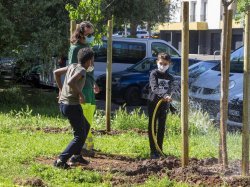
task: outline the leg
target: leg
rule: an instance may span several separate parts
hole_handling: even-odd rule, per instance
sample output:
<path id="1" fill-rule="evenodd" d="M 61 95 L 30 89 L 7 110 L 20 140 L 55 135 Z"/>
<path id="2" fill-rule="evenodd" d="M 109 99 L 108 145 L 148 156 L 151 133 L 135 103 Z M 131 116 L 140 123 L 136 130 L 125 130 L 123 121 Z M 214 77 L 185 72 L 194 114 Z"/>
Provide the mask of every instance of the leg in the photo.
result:
<path id="1" fill-rule="evenodd" d="M 151 102 L 148 102 L 148 114 L 149 118 L 148 129 L 148 134 L 149 140 L 150 150 L 151 154 L 153 154 L 157 152 L 155 146 L 155 144 L 153 140 L 152 131 L 152 121 L 153 113 L 155 108 L 155 104 Z M 154 131 L 156 134 L 156 121 L 155 123 L 156 119 L 154 122 Z"/>
<path id="2" fill-rule="evenodd" d="M 162 104 L 159 108 L 158 112 L 157 113 L 158 123 L 157 138 L 157 142 L 159 146 L 160 149 L 162 150 L 164 135 L 165 131 L 166 115 L 166 107 L 163 105 Z"/>
<path id="3" fill-rule="evenodd" d="M 59 157 L 61 161 L 65 162 L 73 155 L 79 155 L 87 136 L 87 134 L 89 130 L 89 125 L 87 121 L 83 115 L 82 109 L 80 105 L 66 105 L 62 104 L 60 109 L 64 116 L 68 117 L 70 123 L 73 129 L 74 138 L 69 144 L 65 150 L 63 151 Z"/>

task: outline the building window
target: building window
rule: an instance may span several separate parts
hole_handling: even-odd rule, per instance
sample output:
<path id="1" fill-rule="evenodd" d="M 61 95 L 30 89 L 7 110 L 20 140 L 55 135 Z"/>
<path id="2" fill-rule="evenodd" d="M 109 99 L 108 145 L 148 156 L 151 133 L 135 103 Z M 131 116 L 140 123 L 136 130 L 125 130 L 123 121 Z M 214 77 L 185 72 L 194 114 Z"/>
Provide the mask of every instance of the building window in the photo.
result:
<path id="1" fill-rule="evenodd" d="M 203 22 L 207 21 L 207 3 L 206 0 L 203 4 L 203 15 L 201 15 L 201 21 L 205 21 Z"/>
<path id="2" fill-rule="evenodd" d="M 196 20 L 196 1 L 192 1 L 191 4 L 190 17 L 190 22 L 195 22 Z"/>

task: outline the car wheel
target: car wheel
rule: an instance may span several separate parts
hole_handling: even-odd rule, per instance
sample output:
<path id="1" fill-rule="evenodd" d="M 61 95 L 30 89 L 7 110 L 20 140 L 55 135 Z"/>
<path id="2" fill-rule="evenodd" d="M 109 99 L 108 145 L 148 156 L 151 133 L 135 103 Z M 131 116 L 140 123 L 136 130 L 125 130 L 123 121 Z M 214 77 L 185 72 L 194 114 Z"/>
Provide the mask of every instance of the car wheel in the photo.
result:
<path id="1" fill-rule="evenodd" d="M 132 87 L 130 87 L 126 90 L 125 95 L 125 101 L 127 105 L 132 106 L 140 105 L 142 102 L 141 93 L 139 88 L 134 86 Z"/>

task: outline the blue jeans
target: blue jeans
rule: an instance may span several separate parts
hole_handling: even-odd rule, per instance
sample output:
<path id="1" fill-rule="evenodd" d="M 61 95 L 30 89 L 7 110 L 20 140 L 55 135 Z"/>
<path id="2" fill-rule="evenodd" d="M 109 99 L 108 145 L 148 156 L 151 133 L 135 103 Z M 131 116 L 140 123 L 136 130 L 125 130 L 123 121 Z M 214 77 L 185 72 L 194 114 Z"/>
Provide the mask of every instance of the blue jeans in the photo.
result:
<path id="1" fill-rule="evenodd" d="M 89 133 L 90 126 L 83 114 L 83 112 L 80 104 L 78 105 L 69 105 L 61 103 L 60 103 L 59 107 L 62 114 L 66 117 L 67 117 L 73 129 L 73 133 L 74 137 L 65 150 L 60 154 L 59 159 L 64 162 L 68 162 L 66 161 L 73 155 L 80 155 L 81 151 L 87 137 L 88 131 Z"/>

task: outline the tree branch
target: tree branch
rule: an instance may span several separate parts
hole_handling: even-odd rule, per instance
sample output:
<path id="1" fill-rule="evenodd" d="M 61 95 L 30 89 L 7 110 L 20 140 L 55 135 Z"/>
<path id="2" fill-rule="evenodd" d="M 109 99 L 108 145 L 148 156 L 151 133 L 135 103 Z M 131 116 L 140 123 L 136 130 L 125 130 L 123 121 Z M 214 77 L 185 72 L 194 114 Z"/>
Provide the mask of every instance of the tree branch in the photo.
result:
<path id="1" fill-rule="evenodd" d="M 228 3 L 228 5 L 232 4 L 234 0 L 230 0 Z"/>
<path id="2" fill-rule="evenodd" d="M 105 10 L 111 6 L 115 1 L 115 0 L 112 1 L 112 2 L 107 5 L 104 9 Z"/>
<path id="3" fill-rule="evenodd" d="M 223 7 L 224 6 L 226 6 L 227 7 L 235 1 L 233 0 L 228 1 L 226 0 L 222 0 Z"/>

